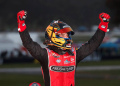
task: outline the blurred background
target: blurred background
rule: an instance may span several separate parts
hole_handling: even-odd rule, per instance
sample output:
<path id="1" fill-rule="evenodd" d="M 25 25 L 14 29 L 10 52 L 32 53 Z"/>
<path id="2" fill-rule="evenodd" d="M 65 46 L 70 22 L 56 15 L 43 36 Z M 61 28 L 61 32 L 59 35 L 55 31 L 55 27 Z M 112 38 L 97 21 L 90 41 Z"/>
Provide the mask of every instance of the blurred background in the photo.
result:
<path id="1" fill-rule="evenodd" d="M 100 22 L 99 18 L 99 14 L 102 12 L 108 13 L 111 17 L 110 22 L 108 27 L 110 30 L 106 35 L 102 43 L 98 49 L 94 51 L 91 55 L 88 56 L 79 63 L 76 72 L 76 86 L 110 86 L 119 86 L 120 82 L 120 0 L 63 0 L 65 1 L 57 0 L 4 0 L 0 0 L 0 86 L 27 86 L 32 82 L 37 82 L 41 83 L 42 86 L 44 86 L 44 81 L 42 76 L 39 62 L 31 56 L 27 50 L 23 47 L 19 34 L 17 30 L 17 12 L 21 11 L 22 10 L 26 10 L 28 13 L 26 22 L 27 28 L 30 34 L 32 39 L 37 42 L 43 47 L 46 47 L 43 45 L 44 37 L 44 32 L 46 28 L 50 23 L 53 20 L 61 19 L 60 20 L 65 22 L 71 26 L 75 32 L 75 35 L 72 37 L 74 42 L 72 46 L 76 47 L 80 47 L 80 46 L 91 38 L 94 34 L 97 29 Z"/>

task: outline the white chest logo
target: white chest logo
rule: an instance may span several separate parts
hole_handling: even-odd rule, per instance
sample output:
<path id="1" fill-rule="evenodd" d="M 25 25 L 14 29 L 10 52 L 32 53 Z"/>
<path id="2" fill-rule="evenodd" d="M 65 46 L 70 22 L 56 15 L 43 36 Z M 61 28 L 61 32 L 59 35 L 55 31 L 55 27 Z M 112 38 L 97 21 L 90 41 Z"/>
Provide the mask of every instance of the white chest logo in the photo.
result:
<path id="1" fill-rule="evenodd" d="M 59 59 L 57 59 L 56 62 L 59 63 L 62 61 Z"/>

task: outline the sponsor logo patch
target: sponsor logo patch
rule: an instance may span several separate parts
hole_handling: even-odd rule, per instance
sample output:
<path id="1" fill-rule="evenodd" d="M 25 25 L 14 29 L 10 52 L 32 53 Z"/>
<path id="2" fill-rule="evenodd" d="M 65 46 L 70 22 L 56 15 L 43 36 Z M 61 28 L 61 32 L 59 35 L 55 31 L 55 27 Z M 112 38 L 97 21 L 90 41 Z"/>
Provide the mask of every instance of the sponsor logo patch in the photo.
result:
<path id="1" fill-rule="evenodd" d="M 52 56 L 56 58 L 57 58 L 61 57 L 59 56 L 54 53 L 52 53 Z"/>
<path id="2" fill-rule="evenodd" d="M 107 27 L 103 25 L 100 27 L 104 28 Z"/>
<path id="3" fill-rule="evenodd" d="M 59 59 L 57 59 L 56 62 L 59 63 L 62 61 Z"/>
<path id="4" fill-rule="evenodd" d="M 64 56 L 64 58 L 68 58 L 72 56 Z"/>
<path id="5" fill-rule="evenodd" d="M 25 23 L 23 23 L 22 26 L 25 26 Z"/>
<path id="6" fill-rule="evenodd" d="M 66 59 L 64 62 L 64 64 L 67 64 L 71 62 Z"/>
<path id="7" fill-rule="evenodd" d="M 71 62 L 70 63 L 76 62 L 75 61 L 75 59 L 73 58 L 71 58 Z"/>
<path id="8" fill-rule="evenodd" d="M 50 70 L 52 71 L 61 72 L 69 72 L 75 70 L 75 66 L 50 66 Z"/>
<path id="9" fill-rule="evenodd" d="M 74 52 L 74 48 L 73 47 L 71 48 L 72 52 Z"/>
<path id="10" fill-rule="evenodd" d="M 71 58 L 71 61 L 74 61 L 74 58 Z"/>

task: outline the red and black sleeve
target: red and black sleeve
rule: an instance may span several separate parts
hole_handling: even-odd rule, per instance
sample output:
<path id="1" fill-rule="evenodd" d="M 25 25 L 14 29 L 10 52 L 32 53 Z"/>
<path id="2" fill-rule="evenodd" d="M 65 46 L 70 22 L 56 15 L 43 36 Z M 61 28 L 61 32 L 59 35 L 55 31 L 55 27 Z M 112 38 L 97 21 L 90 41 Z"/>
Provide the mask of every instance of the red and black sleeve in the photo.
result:
<path id="1" fill-rule="evenodd" d="M 45 57 L 47 60 L 47 50 L 44 48 L 43 48 L 37 43 L 32 40 L 27 30 L 28 29 L 24 30 L 23 32 L 19 32 L 22 42 L 25 48 L 29 51 L 31 55 L 37 59 L 39 62 L 40 60 L 40 63 L 44 62 L 42 61 L 45 60 Z"/>
<path id="2" fill-rule="evenodd" d="M 96 32 L 88 42 L 84 44 L 77 50 L 76 51 L 76 62 L 78 63 L 82 60 L 87 56 L 89 55 L 98 48 L 103 40 L 104 36 L 105 36 L 105 32 L 99 29 L 96 31 Z"/>

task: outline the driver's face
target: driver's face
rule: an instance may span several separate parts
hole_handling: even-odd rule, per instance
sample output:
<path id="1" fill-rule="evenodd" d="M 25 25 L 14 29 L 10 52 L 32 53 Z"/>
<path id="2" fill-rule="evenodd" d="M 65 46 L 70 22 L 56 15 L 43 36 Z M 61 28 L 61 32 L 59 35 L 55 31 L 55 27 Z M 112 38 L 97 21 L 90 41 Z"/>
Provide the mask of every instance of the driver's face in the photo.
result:
<path id="1" fill-rule="evenodd" d="M 59 37 L 66 38 L 68 38 L 68 34 L 66 33 L 59 33 Z"/>

